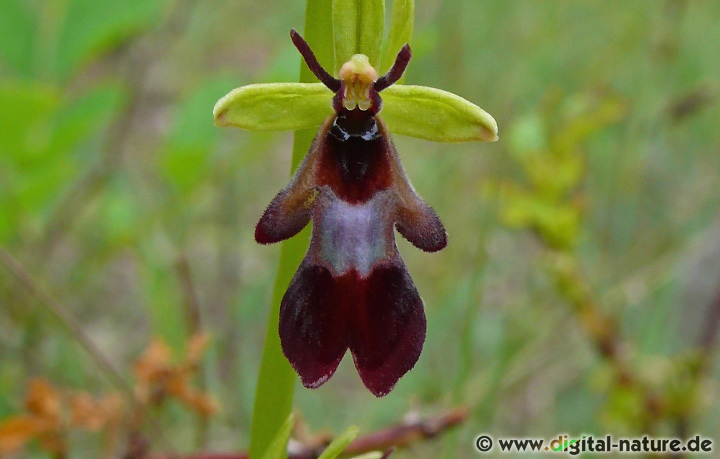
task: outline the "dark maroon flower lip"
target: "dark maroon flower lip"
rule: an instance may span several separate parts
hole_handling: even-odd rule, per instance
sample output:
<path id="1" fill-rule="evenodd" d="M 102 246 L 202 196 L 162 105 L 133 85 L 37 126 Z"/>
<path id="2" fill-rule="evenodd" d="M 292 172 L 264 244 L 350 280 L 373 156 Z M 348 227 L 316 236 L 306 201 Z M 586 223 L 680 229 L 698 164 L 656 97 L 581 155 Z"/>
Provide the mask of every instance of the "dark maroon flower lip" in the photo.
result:
<path id="1" fill-rule="evenodd" d="M 271 202 L 256 227 L 255 238 L 261 244 L 274 243 L 294 236 L 312 220 L 313 226 L 309 249 L 281 302 L 279 332 L 283 351 L 305 387 L 317 388 L 333 375 L 348 348 L 364 385 L 377 397 L 387 395 L 403 375 L 413 368 L 421 353 L 426 333 L 426 322 L 422 301 L 400 256 L 395 241 L 394 228 L 415 246 L 429 252 L 440 250 L 447 245 L 446 232 L 439 218 L 415 191 L 405 173 L 385 124 L 379 114 L 383 103 L 379 93 L 401 77 L 411 57 L 410 46 L 403 47 L 389 73 L 378 78 L 373 68 L 358 58 L 342 67 L 340 80 L 331 76 L 320 66 L 306 42 L 292 30 L 292 40 L 318 79 L 334 92 L 333 105 L 335 112 L 321 126 L 310 150 L 289 183 Z"/>
<path id="2" fill-rule="evenodd" d="M 302 263 L 281 303 L 279 330 L 283 352 L 299 375 L 304 387 L 315 388 L 326 382 L 334 373 L 347 350 L 351 351 L 355 365 L 366 387 L 378 397 L 388 394 L 402 376 L 414 366 L 420 355 L 425 337 L 426 325 L 422 302 L 400 257 L 395 258 L 375 268 L 365 279 L 354 269 L 340 276 L 333 276 L 327 268 L 307 262 Z"/>

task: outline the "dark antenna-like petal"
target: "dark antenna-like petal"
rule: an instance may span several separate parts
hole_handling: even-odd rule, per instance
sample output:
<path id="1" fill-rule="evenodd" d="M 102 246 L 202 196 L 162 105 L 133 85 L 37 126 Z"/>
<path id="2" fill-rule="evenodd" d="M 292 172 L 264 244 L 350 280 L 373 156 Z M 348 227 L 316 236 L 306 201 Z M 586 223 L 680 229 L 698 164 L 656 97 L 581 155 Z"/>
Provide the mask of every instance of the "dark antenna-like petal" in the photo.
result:
<path id="1" fill-rule="evenodd" d="M 333 77 L 321 66 L 307 42 L 293 29 L 292 29 L 290 33 L 292 41 L 304 59 L 312 73 L 326 86 L 333 92 L 336 93 L 341 89 L 341 81 Z"/>
<path id="2" fill-rule="evenodd" d="M 388 72 L 377 80 L 374 85 L 375 92 L 380 92 L 393 84 L 401 78 L 412 56 L 412 53 L 409 44 L 405 44 L 398 54 L 394 63 Z"/>

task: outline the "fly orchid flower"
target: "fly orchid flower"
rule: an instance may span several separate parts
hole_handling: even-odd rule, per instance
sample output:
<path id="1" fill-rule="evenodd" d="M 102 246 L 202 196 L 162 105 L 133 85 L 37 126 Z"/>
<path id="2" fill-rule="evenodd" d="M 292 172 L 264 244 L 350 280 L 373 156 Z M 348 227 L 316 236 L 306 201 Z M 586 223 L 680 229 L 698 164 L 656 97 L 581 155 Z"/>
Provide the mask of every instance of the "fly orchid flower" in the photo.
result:
<path id="1" fill-rule="evenodd" d="M 296 235 L 312 220 L 312 233 L 309 247 L 281 302 L 279 332 L 283 352 L 307 388 L 318 388 L 333 375 L 348 348 L 364 385 L 377 397 L 389 394 L 398 380 L 416 364 L 425 341 L 426 325 L 423 304 L 395 244 L 394 228 L 415 246 L 430 253 L 443 249 L 447 243 L 445 228 L 435 212 L 415 191 L 405 173 L 383 118 L 387 111 L 397 132 L 440 141 L 497 140 L 497 126 L 491 116 L 460 97 L 433 88 L 391 86 L 401 77 L 411 58 L 410 46 L 403 46 L 388 73 L 380 77 L 364 55 L 356 54 L 340 68 L 339 78 L 334 78 L 320 65 L 307 43 L 293 29 L 291 39 L 322 86 L 307 84 L 253 85 L 237 89 L 218 102 L 214 111 L 217 124 L 251 127 L 275 104 L 294 98 L 304 100 L 303 114 L 324 95 L 325 105 L 330 95 L 332 112 L 325 117 L 309 151 L 291 179 L 290 183 L 273 199 L 256 226 L 255 237 L 260 244 L 276 243 Z M 265 130 L 287 121 L 277 121 L 265 115 Z M 263 91 L 277 94 L 278 100 L 262 95 Z M 307 124 L 311 116 L 292 118 Z M 295 129 L 308 126 L 292 125 Z"/>

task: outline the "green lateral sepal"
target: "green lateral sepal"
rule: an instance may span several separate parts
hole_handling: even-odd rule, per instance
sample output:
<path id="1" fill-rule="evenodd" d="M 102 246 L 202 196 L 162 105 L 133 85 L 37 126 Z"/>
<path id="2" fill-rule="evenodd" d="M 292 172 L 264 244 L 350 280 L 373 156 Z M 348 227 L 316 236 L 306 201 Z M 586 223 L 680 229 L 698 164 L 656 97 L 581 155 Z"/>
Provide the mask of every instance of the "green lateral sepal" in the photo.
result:
<path id="1" fill-rule="evenodd" d="M 218 101 L 213 110 L 215 124 L 222 127 L 231 126 L 249 130 L 268 131 L 296 130 L 316 128 L 332 113 L 331 102 L 333 94 L 321 83 L 268 83 L 247 85 L 233 90 Z"/>
<path id="2" fill-rule="evenodd" d="M 424 86 L 402 85 L 393 85 L 382 92 L 383 104 L 381 115 L 386 122 L 391 132 L 398 134 L 439 142 L 498 141 L 498 130 L 496 120 L 483 109 L 461 97 L 449 92 Z"/>

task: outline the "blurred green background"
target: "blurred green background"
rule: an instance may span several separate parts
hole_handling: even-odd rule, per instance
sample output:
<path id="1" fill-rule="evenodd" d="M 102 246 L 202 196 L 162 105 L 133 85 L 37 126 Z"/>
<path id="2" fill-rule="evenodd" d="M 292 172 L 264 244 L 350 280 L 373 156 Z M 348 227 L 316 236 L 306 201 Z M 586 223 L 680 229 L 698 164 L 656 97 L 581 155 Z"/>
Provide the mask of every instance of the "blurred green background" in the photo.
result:
<path id="1" fill-rule="evenodd" d="M 451 242 L 438 254 L 421 253 L 403 240 L 397 242 L 426 305 L 429 335 L 420 361 L 387 398 L 375 399 L 362 385 L 349 357 L 330 381 L 318 390 L 297 389 L 296 408 L 312 429 L 339 432 L 356 423 L 365 433 L 399 422 L 408 412 L 431 417 L 460 404 L 469 407 L 469 419 L 461 428 L 397 454 L 397 458 L 475 457 L 474 440 L 479 433 L 553 438 L 559 433 L 701 435 L 720 439 L 716 341 L 720 309 L 720 81 L 720 3 L 709 1 L 620 2 L 417 0 L 412 59 L 405 82 L 443 88 L 477 103 L 498 119 L 500 141 L 493 144 L 437 144 L 397 136 L 394 141 L 414 186 L 443 219 Z M 163 337 L 180 355 L 190 328 L 188 286 L 196 291 L 202 326 L 213 338 L 204 369 L 209 390 L 218 398 L 222 410 L 210 423 L 208 449 L 229 451 L 247 448 L 254 391 L 279 246 L 260 247 L 253 240 L 254 225 L 269 201 L 287 182 L 292 142 L 291 133 L 250 133 L 213 126 L 213 103 L 231 89 L 248 83 L 297 80 L 299 57 L 288 38 L 289 29 L 303 27 L 304 2 L 277 1 L 61 0 L 1 0 L 0 5 L 0 244 L 81 321 L 85 331 L 130 380 L 132 363 L 154 335 Z M 29 379 L 40 375 L 60 386 L 100 393 L 110 388 L 107 378 L 51 313 L 0 266 L 0 421 L 20 411 Z M 194 449 L 193 416 L 176 405 L 159 414 L 162 430 L 180 452 Z M 588 311 L 613 323 L 619 357 L 598 350 L 607 323 L 587 320 Z M 93 457 L 94 436 L 79 434 L 70 440 L 77 457 Z M 617 381 L 619 358 L 636 382 Z M 44 457 L 35 444 L 19 457 Z M 562 266 L 572 266 L 568 285 Z"/>

